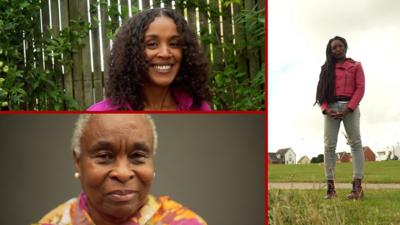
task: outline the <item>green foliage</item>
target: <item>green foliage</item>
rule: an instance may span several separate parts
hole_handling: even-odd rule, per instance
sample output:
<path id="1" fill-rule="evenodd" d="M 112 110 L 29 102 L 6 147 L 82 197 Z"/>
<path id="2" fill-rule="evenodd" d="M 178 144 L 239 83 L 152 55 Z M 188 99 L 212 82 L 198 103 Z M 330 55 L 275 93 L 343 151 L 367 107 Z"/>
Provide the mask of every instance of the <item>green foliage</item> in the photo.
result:
<path id="1" fill-rule="evenodd" d="M 223 50 L 223 65 L 214 62 L 212 69 L 213 74 L 212 85 L 214 96 L 213 103 L 217 109 L 232 110 L 264 110 L 265 94 L 264 86 L 265 74 L 265 68 L 263 62 L 256 62 L 257 65 L 261 64 L 260 68 L 251 74 L 252 69 L 248 68 L 251 60 L 260 60 L 260 55 L 264 48 L 264 9 L 257 10 L 254 7 L 254 10 L 242 10 L 233 18 L 238 27 L 237 34 L 232 37 L 224 37 L 227 39 L 235 39 L 235 44 L 225 43 L 221 44 L 217 41 L 212 41 L 213 47 L 219 49 Z M 206 36 L 202 41 L 206 42 L 210 38 Z M 215 34 L 212 31 L 211 35 Z"/>
<path id="2" fill-rule="evenodd" d="M 324 155 L 323 154 L 319 154 L 317 157 L 313 157 L 311 160 L 311 163 L 323 163 L 324 161 Z"/>
<path id="3" fill-rule="evenodd" d="M 326 190 L 319 189 L 311 190 L 285 190 L 273 189 L 268 191 L 268 224 L 273 225 L 295 224 L 302 225 L 317 225 L 321 224 L 332 225 L 341 225 L 380 224 L 391 225 L 400 224 L 400 214 L 399 210 L 400 204 L 400 192 L 397 190 L 385 190 L 387 189 L 375 190 L 369 189 L 365 191 L 365 196 L 363 200 L 358 201 L 346 200 L 345 197 L 350 191 L 341 189 L 337 190 L 338 198 L 329 200 L 322 198 L 325 194 Z"/>
<path id="4" fill-rule="evenodd" d="M 105 22 L 106 38 L 110 40 L 114 38 L 114 37 L 118 31 L 119 27 L 119 17 L 123 23 L 127 18 L 128 20 L 129 9 L 127 5 L 121 5 L 121 12 L 119 12 L 118 7 L 118 5 L 114 3 L 114 4 L 109 5 L 107 4 L 107 0 L 100 0 L 90 5 L 90 13 L 93 19 L 94 25 L 95 23 L 94 27 L 96 27 L 99 21 L 98 16 L 98 10 L 100 5 L 101 13 L 104 13 L 112 19 L 110 20 L 103 21 L 101 22 Z M 131 7 L 131 11 L 133 15 L 139 12 L 140 11 L 137 7 L 132 5 Z"/>
<path id="5" fill-rule="evenodd" d="M 274 165 L 268 165 L 268 178 L 269 182 L 325 182 L 324 169 L 324 164 L 308 164 L 286 165 Z M 400 173 L 398 173 L 398 168 L 400 168 L 400 161 L 396 160 L 388 160 L 390 161 L 369 162 L 365 162 L 364 168 L 365 170 L 364 181 L 372 183 L 400 183 Z M 352 178 L 352 163 L 338 163 L 336 166 L 335 182 L 350 182 Z"/>
<path id="6" fill-rule="evenodd" d="M 58 63 L 67 67 L 72 64 L 71 54 L 78 48 L 82 47 L 82 40 L 87 33 L 88 27 L 88 23 L 77 21 L 71 21 L 71 26 L 66 28 L 57 34 L 53 33 L 51 38 L 49 28 L 45 27 L 43 36 L 40 32 L 40 8 L 46 8 L 47 1 L 33 0 L 22 0 L 16 1 L 0 0 L 0 41 L 0 60 L 1 64 L 0 77 L 1 81 L 0 86 L 0 102 L 2 110 L 48 110 L 77 109 L 78 107 L 72 97 L 67 95 L 63 89 L 60 82 L 62 78 L 61 66 L 53 66 Z M 26 55 L 24 55 L 24 43 L 26 50 Z M 47 69 L 42 69 L 44 63 Z M 52 63 L 53 58 L 55 64 Z"/>
<path id="7" fill-rule="evenodd" d="M 211 22 L 210 27 L 201 27 L 200 32 L 200 39 L 203 46 L 212 45 L 212 49 L 214 57 L 211 61 L 211 83 L 213 95 L 212 103 L 215 110 L 263 110 L 265 101 L 265 92 L 264 87 L 265 75 L 265 68 L 260 56 L 264 50 L 264 8 L 259 9 L 257 5 L 251 10 L 243 10 L 235 12 L 234 21 L 236 25 L 236 34 L 232 36 L 225 35 L 226 39 L 235 40 L 235 44 L 229 43 L 222 43 L 218 34 L 219 18 L 230 18 L 227 14 L 230 9 L 231 4 L 238 7 L 242 6 L 242 1 L 238 0 L 223 0 L 221 6 L 223 10 L 219 10 L 219 6 L 213 3 L 209 4 L 204 0 L 187 1 L 185 0 L 176 0 L 176 9 L 191 9 L 198 8 L 200 13 L 209 18 Z M 249 67 L 249 61 L 255 58 L 260 61 L 257 63 L 258 69 L 253 72 Z M 217 60 L 221 57 L 223 60 Z"/>

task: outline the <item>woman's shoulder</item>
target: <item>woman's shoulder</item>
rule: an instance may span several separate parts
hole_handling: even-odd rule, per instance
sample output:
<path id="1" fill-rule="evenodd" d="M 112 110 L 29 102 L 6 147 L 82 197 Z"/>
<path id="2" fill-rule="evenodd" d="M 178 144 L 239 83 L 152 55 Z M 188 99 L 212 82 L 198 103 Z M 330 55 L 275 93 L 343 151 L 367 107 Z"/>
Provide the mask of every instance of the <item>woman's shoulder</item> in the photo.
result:
<path id="1" fill-rule="evenodd" d="M 194 212 L 188 208 L 177 202 L 173 200 L 168 196 L 162 196 L 157 199 L 157 201 L 160 205 L 160 208 L 152 219 L 155 222 L 162 222 L 162 224 L 174 224 L 199 225 L 207 225 L 207 223 L 198 215 Z"/>
<path id="2" fill-rule="evenodd" d="M 90 106 L 87 110 L 88 111 L 115 111 L 119 109 L 120 107 L 116 105 L 113 105 L 111 99 L 107 98 Z"/>
<path id="3" fill-rule="evenodd" d="M 203 100 L 199 106 L 194 106 L 193 98 L 192 97 L 188 92 L 181 88 L 176 88 L 174 89 L 173 90 L 173 94 L 177 102 L 177 110 L 180 111 L 212 111 L 212 110 L 209 103 Z"/>
<path id="4" fill-rule="evenodd" d="M 52 210 L 43 217 L 41 218 L 39 222 L 34 225 L 54 225 L 69 224 L 71 223 L 71 219 L 70 212 L 72 207 L 73 209 L 73 205 L 75 205 L 77 201 L 77 198 L 73 198 L 63 203 Z"/>
<path id="5" fill-rule="evenodd" d="M 359 61 L 357 61 L 351 58 L 346 58 L 346 62 L 351 63 L 349 64 L 361 65 L 361 62 Z"/>

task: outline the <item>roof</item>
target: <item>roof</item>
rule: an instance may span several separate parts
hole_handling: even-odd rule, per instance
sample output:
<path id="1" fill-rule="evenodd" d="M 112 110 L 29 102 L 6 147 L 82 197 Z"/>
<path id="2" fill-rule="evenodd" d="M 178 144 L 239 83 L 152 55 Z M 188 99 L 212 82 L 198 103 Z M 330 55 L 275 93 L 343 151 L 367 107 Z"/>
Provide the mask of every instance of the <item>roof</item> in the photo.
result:
<path id="1" fill-rule="evenodd" d="M 371 149 L 369 146 L 364 146 L 363 148 L 364 152 L 368 150 L 375 154 Z"/>
<path id="2" fill-rule="evenodd" d="M 268 154 L 271 160 L 274 161 L 279 161 L 282 159 L 278 159 L 276 155 L 278 154 L 276 153 L 271 153 L 269 152 Z"/>
<path id="3" fill-rule="evenodd" d="M 302 159 L 306 159 L 310 160 L 308 156 L 304 156 L 300 158 L 299 161 L 304 160 Z"/>
<path id="4" fill-rule="evenodd" d="M 350 156 L 350 153 L 344 152 L 337 152 L 336 154 L 338 155 L 338 159 L 341 159 L 343 156 L 348 155 Z"/>
<path id="5" fill-rule="evenodd" d="M 280 156 L 284 156 L 287 152 L 287 151 L 291 150 L 294 151 L 290 148 L 282 148 L 284 149 L 280 149 L 275 153 L 282 155 Z"/>

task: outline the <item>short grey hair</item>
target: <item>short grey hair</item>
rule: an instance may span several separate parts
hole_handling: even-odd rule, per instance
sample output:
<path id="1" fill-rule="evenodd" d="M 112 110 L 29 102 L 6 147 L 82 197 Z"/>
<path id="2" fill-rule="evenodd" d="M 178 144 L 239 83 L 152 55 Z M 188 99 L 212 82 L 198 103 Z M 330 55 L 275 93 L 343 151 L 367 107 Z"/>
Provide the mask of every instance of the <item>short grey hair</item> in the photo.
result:
<path id="1" fill-rule="evenodd" d="M 72 144 L 72 151 L 75 152 L 76 156 L 79 157 L 81 153 L 81 138 L 83 134 L 83 132 L 87 124 L 90 120 L 95 114 L 91 114 L 87 113 L 89 114 L 80 114 L 75 124 L 74 131 L 73 129 Z M 149 122 L 152 130 L 153 136 L 153 150 L 155 156 L 158 142 L 158 137 L 156 127 L 154 121 L 150 115 L 148 114 L 139 114 L 142 115 Z"/>

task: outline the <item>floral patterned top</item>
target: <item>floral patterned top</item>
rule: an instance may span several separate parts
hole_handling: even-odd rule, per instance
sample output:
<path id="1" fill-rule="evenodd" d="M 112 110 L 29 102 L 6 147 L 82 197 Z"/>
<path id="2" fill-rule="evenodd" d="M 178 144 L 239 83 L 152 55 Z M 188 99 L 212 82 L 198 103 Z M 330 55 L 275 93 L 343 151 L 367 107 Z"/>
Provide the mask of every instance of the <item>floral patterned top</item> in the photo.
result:
<path id="1" fill-rule="evenodd" d="M 122 225 L 207 225 L 207 223 L 199 216 L 192 211 L 186 208 L 180 204 L 172 200 L 167 196 L 163 196 L 157 199 L 153 196 L 149 194 L 147 203 L 128 221 Z M 37 223 L 31 225 L 95 225 L 89 214 L 87 204 L 87 196 L 83 193 L 77 198 L 71 199 L 54 209 L 46 215 Z"/>

